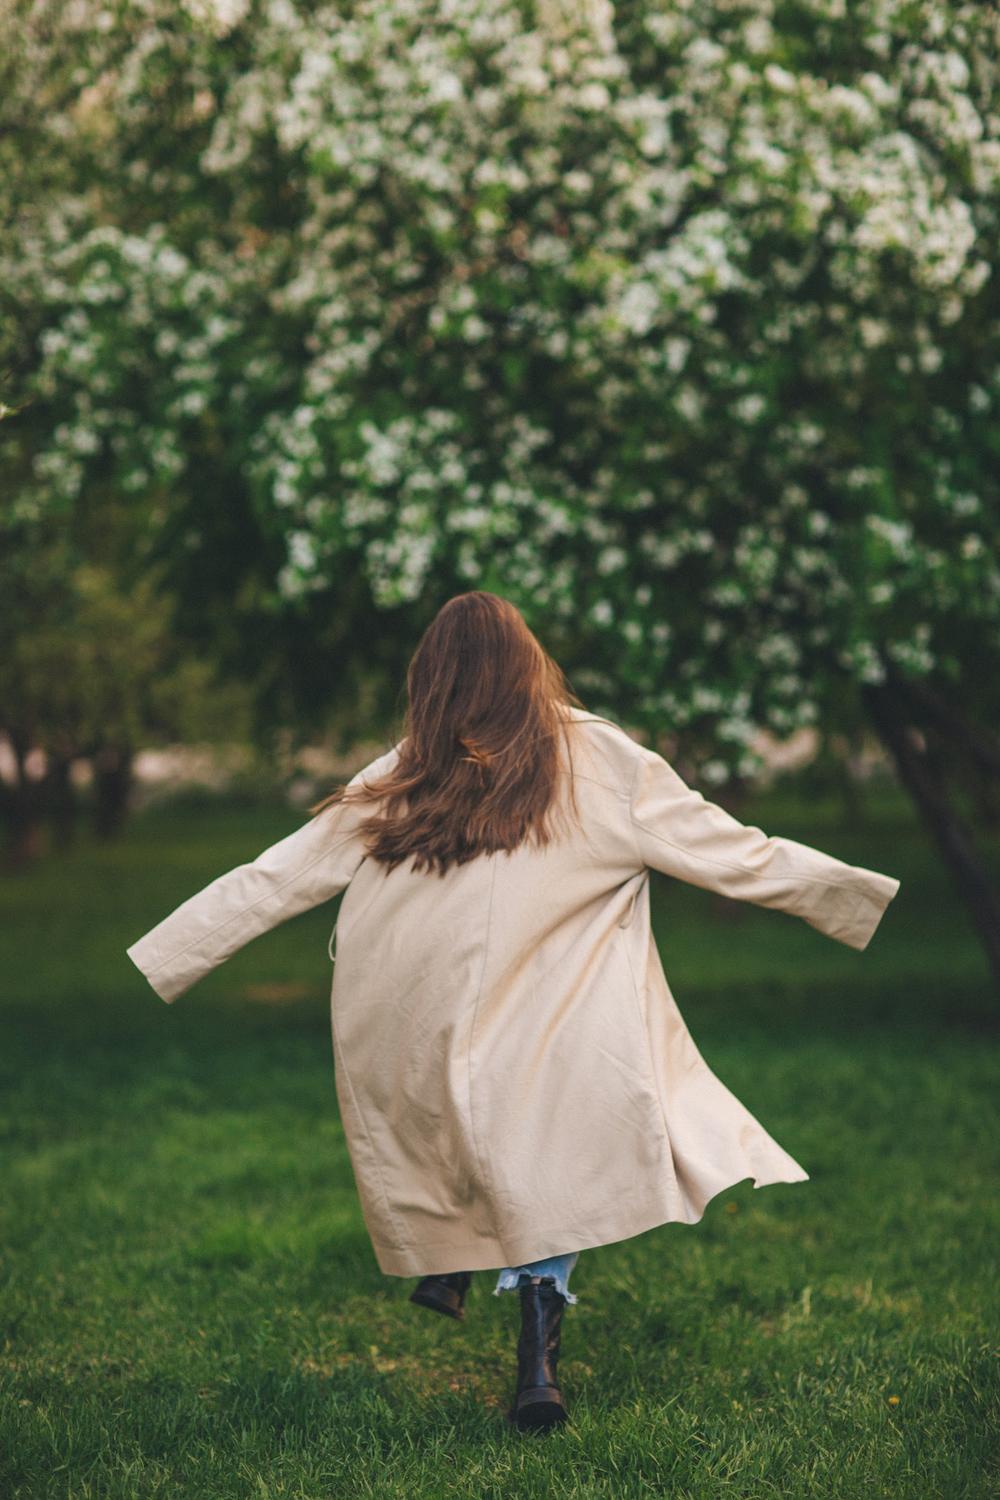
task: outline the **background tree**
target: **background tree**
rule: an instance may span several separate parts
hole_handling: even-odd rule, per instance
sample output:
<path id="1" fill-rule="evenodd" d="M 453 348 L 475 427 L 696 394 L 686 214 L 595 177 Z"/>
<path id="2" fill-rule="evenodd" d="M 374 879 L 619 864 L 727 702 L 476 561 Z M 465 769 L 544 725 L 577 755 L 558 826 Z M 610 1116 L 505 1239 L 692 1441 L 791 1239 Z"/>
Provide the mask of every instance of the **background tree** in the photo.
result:
<path id="1" fill-rule="evenodd" d="M 40 221 L 5 272 L 41 327 L 18 388 L 33 416 L 7 428 L 20 506 L 72 507 L 95 481 L 135 500 L 145 558 L 163 564 L 183 632 L 217 639 L 228 665 L 263 660 L 261 703 L 306 723 L 352 694 L 369 668 L 387 699 L 415 632 L 456 587 L 495 587 L 522 606 L 592 703 L 656 737 L 681 735 L 710 785 L 755 770 L 754 733 L 835 724 L 848 699 L 882 738 L 963 890 L 1000 982 L 1000 906 L 962 819 L 994 809 L 1000 637 L 997 242 L 1000 163 L 996 13 L 979 5 L 896 0 L 847 9 L 836 0 L 798 0 L 737 10 L 728 3 L 607 4 L 600 0 L 459 0 L 454 6 L 369 0 L 346 7 L 237 0 L 52 11 L 52 56 L 77 55 L 76 95 L 51 126 L 69 146 L 77 188 Z"/>
<path id="2" fill-rule="evenodd" d="M 71 770 L 78 761 L 90 764 L 93 825 L 99 837 L 117 834 L 126 815 L 136 751 L 149 745 L 232 737 L 249 731 L 250 716 L 246 690 L 237 682 L 219 682 L 216 666 L 180 648 L 171 623 L 171 604 L 151 578 L 139 580 L 126 592 L 111 568 L 82 559 L 71 537 L 18 536 L 10 526 L 0 527 L 0 630 L 7 645 L 0 655 L 0 727 L 16 759 L 14 780 L 0 783 L 0 810 L 6 834 L 8 864 L 15 867 L 37 857 L 50 843 L 62 847 L 73 840 L 79 809 Z"/>

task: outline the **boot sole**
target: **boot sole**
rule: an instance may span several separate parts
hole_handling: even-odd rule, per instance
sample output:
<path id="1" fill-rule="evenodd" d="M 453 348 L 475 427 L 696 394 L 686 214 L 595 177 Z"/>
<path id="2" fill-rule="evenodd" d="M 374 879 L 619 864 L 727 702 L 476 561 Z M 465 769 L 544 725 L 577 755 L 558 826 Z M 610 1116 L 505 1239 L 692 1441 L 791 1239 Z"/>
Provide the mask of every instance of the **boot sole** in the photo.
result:
<path id="1" fill-rule="evenodd" d="M 520 1430 L 533 1430 L 555 1426 L 568 1421 L 568 1414 L 558 1389 L 551 1387 L 540 1387 L 521 1392 L 510 1415 L 511 1419 Z"/>

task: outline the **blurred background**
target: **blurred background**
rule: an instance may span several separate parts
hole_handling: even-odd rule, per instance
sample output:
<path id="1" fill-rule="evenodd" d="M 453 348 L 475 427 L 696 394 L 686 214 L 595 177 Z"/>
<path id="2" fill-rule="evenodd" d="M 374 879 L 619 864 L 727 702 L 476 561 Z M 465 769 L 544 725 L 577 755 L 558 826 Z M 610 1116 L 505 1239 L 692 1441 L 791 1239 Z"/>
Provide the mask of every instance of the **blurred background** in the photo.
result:
<path id="1" fill-rule="evenodd" d="M 804 1493 L 985 1496 L 996 1482 L 996 1203 L 1000 920 L 1000 21 L 992 6 L 926 0 L 137 0 L 5 0 L 0 10 L 0 876 L 5 1167 L 1 1478 L 11 1496 L 326 1494 L 339 1483 L 373 1496 L 437 1494 L 445 1432 L 455 1495 L 547 1494 L 569 1464 L 580 1495 Z M 509 1373 L 508 1309 L 479 1294 L 480 1333 L 461 1343 L 412 1314 L 402 1284 L 378 1274 L 360 1218 L 331 1086 L 326 941 L 336 910 L 311 912 L 238 955 L 174 1010 L 161 1006 L 123 950 L 194 890 L 298 826 L 308 805 L 399 737 L 408 656 L 441 603 L 470 587 L 513 599 L 588 708 L 617 720 L 738 817 L 900 878 L 902 888 L 863 956 L 783 919 L 654 879 L 656 930 L 679 1005 L 711 1064 L 812 1175 L 808 1185 L 721 1194 L 697 1229 L 672 1225 L 580 1258 L 577 1346 L 564 1356 L 583 1438 L 507 1466 L 498 1408 Z"/>

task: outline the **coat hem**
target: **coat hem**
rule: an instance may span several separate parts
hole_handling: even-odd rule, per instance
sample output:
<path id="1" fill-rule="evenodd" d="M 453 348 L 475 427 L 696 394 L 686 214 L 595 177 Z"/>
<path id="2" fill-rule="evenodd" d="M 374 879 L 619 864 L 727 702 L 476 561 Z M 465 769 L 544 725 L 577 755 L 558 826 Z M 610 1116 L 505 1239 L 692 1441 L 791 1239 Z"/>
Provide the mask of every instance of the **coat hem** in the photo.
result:
<path id="1" fill-rule="evenodd" d="M 498 1270 L 553 1256 L 618 1243 L 668 1223 L 698 1224 L 712 1199 L 730 1188 L 751 1178 L 754 1188 L 809 1180 L 809 1174 L 799 1167 L 798 1173 L 767 1177 L 748 1170 L 713 1190 L 700 1204 L 686 1202 L 687 1213 L 676 1213 L 676 1205 L 659 1196 L 650 1205 L 621 1220 L 621 1199 L 616 1201 L 603 1230 L 600 1218 L 591 1217 L 587 1225 L 553 1227 L 528 1237 L 508 1240 L 505 1245 L 487 1233 L 465 1241 L 415 1243 L 404 1249 L 371 1239 L 376 1261 L 383 1274 L 399 1277 L 441 1275 L 460 1270 L 477 1271 Z"/>

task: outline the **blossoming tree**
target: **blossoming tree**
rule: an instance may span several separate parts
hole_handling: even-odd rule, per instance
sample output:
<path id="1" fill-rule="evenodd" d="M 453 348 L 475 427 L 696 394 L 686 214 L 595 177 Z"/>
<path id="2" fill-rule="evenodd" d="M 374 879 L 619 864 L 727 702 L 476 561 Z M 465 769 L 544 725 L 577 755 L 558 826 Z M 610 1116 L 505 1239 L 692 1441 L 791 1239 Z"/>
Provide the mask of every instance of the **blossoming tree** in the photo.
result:
<path id="1" fill-rule="evenodd" d="M 960 884 L 1000 982 L 1000 907 L 962 816 L 965 796 L 989 813 L 1000 757 L 995 725 L 1000 679 L 998 206 L 1000 127 L 997 14 L 988 6 L 927 0 L 754 0 L 634 0 L 360 0 L 348 5 L 236 0 L 95 4 L 55 8 L 37 48 L 77 59 L 72 89 L 47 126 L 75 160 L 82 190 L 50 193 L 3 270 L 38 326 L 19 388 L 31 414 L 3 428 L 21 509 L 73 508 L 97 481 L 134 498 L 138 553 L 168 559 L 185 608 L 253 579 L 250 614 L 264 613 L 281 641 L 326 640 L 328 672 L 339 675 L 350 633 L 391 678 L 419 626 L 451 591 L 491 587 L 519 603 L 595 707 L 712 749 L 700 772 L 709 784 L 755 770 L 754 731 L 868 721 L 884 739 Z M 301 678 L 301 703 L 314 699 L 322 651 Z"/>

